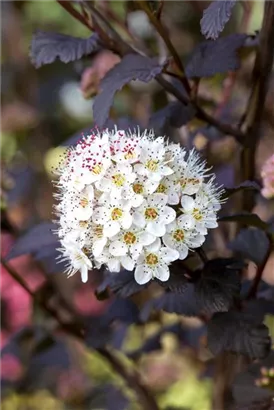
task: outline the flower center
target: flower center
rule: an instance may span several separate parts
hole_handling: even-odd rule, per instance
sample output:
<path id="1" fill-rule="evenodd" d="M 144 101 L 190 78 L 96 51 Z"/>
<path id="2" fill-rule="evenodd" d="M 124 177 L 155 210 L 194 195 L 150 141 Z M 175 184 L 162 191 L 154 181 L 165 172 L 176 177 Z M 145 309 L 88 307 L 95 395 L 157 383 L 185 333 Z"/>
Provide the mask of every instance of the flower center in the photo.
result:
<path id="1" fill-rule="evenodd" d="M 115 185 L 119 187 L 123 186 L 126 179 L 125 178 L 122 174 L 116 174 L 112 176 L 112 180 Z"/>
<path id="2" fill-rule="evenodd" d="M 182 188 L 185 188 L 188 184 L 195 185 L 200 184 L 200 180 L 197 178 L 181 178 L 179 181 L 180 184 Z"/>
<path id="3" fill-rule="evenodd" d="M 155 254 L 151 253 L 147 255 L 146 258 L 146 263 L 149 265 L 153 266 L 157 265 L 158 261 L 158 256 Z"/>
<path id="4" fill-rule="evenodd" d="M 125 232 L 123 239 L 124 237 L 124 242 L 129 245 L 133 244 L 135 243 L 137 238 L 136 237 L 132 232 L 127 232 L 126 234 Z"/>
<path id="5" fill-rule="evenodd" d="M 103 238 L 103 225 L 96 225 L 94 228 L 94 233 L 96 237 L 100 239 Z"/>
<path id="6" fill-rule="evenodd" d="M 167 190 L 167 188 L 164 184 L 160 183 L 156 191 L 156 193 L 165 193 Z"/>
<path id="7" fill-rule="evenodd" d="M 102 166 L 98 164 L 94 166 L 94 168 L 93 166 L 91 170 L 93 174 L 98 175 L 102 172 Z"/>
<path id="8" fill-rule="evenodd" d="M 150 208 L 146 208 L 145 213 L 145 218 L 148 220 L 153 220 L 157 218 L 158 217 L 158 213 L 156 209 L 154 208 L 148 207 Z"/>
<path id="9" fill-rule="evenodd" d="M 133 185 L 133 191 L 137 194 L 142 194 L 144 192 L 144 188 L 142 184 L 138 183 L 137 183 Z"/>
<path id="10" fill-rule="evenodd" d="M 134 151 L 129 150 L 124 156 L 124 157 L 126 160 L 135 158 L 136 155 L 135 155 Z"/>
<path id="11" fill-rule="evenodd" d="M 111 216 L 112 220 L 117 220 L 121 218 L 123 214 L 123 211 L 119 208 L 114 208 L 111 213 Z"/>
<path id="12" fill-rule="evenodd" d="M 174 240 L 176 240 L 178 242 L 182 242 L 184 240 L 185 234 L 184 236 L 184 231 L 182 229 L 178 229 L 174 231 L 173 236 Z"/>
<path id="13" fill-rule="evenodd" d="M 79 226 L 82 228 L 86 228 L 88 224 L 88 221 L 79 221 Z"/>
<path id="14" fill-rule="evenodd" d="M 202 220 L 203 217 L 199 210 L 200 209 L 194 208 L 192 214 L 194 218 L 198 221 Z"/>
<path id="15" fill-rule="evenodd" d="M 88 203 L 89 203 L 88 198 L 84 197 L 83 196 L 80 200 L 80 206 L 84 208 L 87 207 Z"/>
<path id="16" fill-rule="evenodd" d="M 149 170 L 154 172 L 155 171 L 158 169 L 158 161 L 152 160 L 148 160 L 145 165 L 145 167 Z"/>

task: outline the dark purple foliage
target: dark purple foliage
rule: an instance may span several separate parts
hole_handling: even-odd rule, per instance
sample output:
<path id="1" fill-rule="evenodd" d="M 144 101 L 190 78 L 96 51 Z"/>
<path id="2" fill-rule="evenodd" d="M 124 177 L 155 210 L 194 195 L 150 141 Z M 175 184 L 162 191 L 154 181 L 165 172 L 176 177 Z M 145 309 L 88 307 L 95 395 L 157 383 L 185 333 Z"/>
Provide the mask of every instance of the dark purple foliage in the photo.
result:
<path id="1" fill-rule="evenodd" d="M 101 48 L 99 36 L 95 33 L 86 39 L 73 37 L 65 34 L 39 31 L 33 36 L 30 51 L 30 58 L 35 67 L 38 68 L 43 65 L 52 63 L 57 59 L 64 63 L 72 62 L 97 51 Z"/>
<path id="2" fill-rule="evenodd" d="M 201 32 L 207 39 L 211 39 L 216 40 L 221 32 L 223 31 L 225 25 L 229 20 L 231 16 L 233 7 L 235 6 L 237 0 L 216 0 L 211 2 L 211 4 L 204 10 L 202 19 L 201 20 Z"/>
<path id="3" fill-rule="evenodd" d="M 191 78 L 198 77 L 210 77 L 220 73 L 225 73 L 229 71 L 234 71 L 238 69 L 240 64 L 237 52 L 239 48 L 243 47 L 248 36 L 245 34 L 233 34 L 228 36 L 215 40 L 217 41 L 209 40 L 198 44 L 194 50 L 192 55 L 189 60 L 185 70 L 187 77 Z"/>
<path id="4" fill-rule="evenodd" d="M 164 65 L 159 63 L 157 58 L 151 58 L 136 54 L 129 54 L 122 58 L 121 62 L 115 65 L 106 75 L 100 83 L 101 92 L 95 99 L 93 108 L 94 122 L 100 127 L 104 126 L 108 117 L 110 108 L 113 102 L 114 96 L 117 91 L 121 90 L 123 86 L 133 80 L 138 80 L 147 83 L 160 74 L 163 69 Z"/>
<path id="5" fill-rule="evenodd" d="M 267 356 L 270 350 L 271 344 L 268 329 L 261 321 L 261 316 L 256 315 L 244 312 L 231 311 L 229 312 L 215 313 L 214 315 L 208 324 L 208 346 L 212 353 L 216 355 L 223 351 L 228 351 L 241 354 L 246 355 L 253 359 L 261 359 Z"/>
<path id="6" fill-rule="evenodd" d="M 162 109 L 156 112 L 150 117 L 149 124 L 149 128 L 152 128 L 156 130 L 160 130 L 166 125 L 170 125 L 171 127 L 178 128 L 186 124 L 194 118 L 195 114 L 195 109 L 190 105 L 184 105 L 179 102 L 171 102 Z"/>

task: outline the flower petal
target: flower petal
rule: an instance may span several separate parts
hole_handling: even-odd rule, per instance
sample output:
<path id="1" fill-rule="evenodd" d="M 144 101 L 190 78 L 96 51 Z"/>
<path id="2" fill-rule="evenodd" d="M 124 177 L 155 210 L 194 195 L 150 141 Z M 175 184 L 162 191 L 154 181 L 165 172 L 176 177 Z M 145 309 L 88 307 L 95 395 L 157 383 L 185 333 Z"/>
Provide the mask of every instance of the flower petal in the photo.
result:
<path id="1" fill-rule="evenodd" d="M 103 239 L 96 240 L 93 244 L 92 250 L 94 257 L 98 257 L 101 253 L 103 251 L 104 247 L 105 246 L 107 242 L 107 238 L 101 238 Z"/>
<path id="2" fill-rule="evenodd" d="M 120 224 L 116 221 L 108 221 L 104 226 L 103 231 L 103 235 L 107 237 L 112 237 L 116 235 L 120 230 Z"/>
<path id="3" fill-rule="evenodd" d="M 157 237 L 162 237 L 166 232 L 166 228 L 164 224 L 162 223 L 152 221 L 148 223 L 146 228 L 147 232 L 148 232 L 153 235 Z"/>
<path id="4" fill-rule="evenodd" d="M 155 238 L 155 241 L 153 243 L 146 247 L 146 250 L 149 252 L 153 252 L 153 253 L 158 251 L 159 250 L 161 246 L 161 242 L 160 238 Z"/>
<path id="5" fill-rule="evenodd" d="M 188 254 L 189 249 L 188 248 L 185 244 L 180 244 L 180 249 L 178 249 L 179 251 L 179 259 L 182 260 L 186 258 Z"/>
<path id="6" fill-rule="evenodd" d="M 181 204 L 185 212 L 190 212 L 194 209 L 195 205 L 195 203 L 194 199 L 188 196 L 184 195 L 181 198 Z"/>
<path id="7" fill-rule="evenodd" d="M 140 228 L 144 228 L 146 224 L 145 218 L 142 214 L 138 212 L 134 212 L 133 217 L 133 222 L 136 226 Z"/>
<path id="8" fill-rule="evenodd" d="M 159 266 L 155 269 L 154 276 L 159 280 L 163 282 L 167 281 L 168 280 L 170 276 L 170 272 L 168 266 L 166 265 L 163 265 Z"/>
<path id="9" fill-rule="evenodd" d="M 138 265 L 135 270 L 134 275 L 134 277 L 137 283 L 141 285 L 148 283 L 152 278 L 153 277 L 152 272 L 150 269 L 146 268 L 146 266 L 144 265 Z"/>
<path id="10" fill-rule="evenodd" d="M 120 259 L 122 265 L 126 270 L 131 271 L 134 269 L 135 265 L 135 261 L 129 256 L 122 256 Z"/>
<path id="11" fill-rule="evenodd" d="M 195 224 L 195 219 L 190 215 L 182 215 L 177 219 L 177 223 L 179 227 L 186 230 L 190 230 L 194 228 Z"/>
<path id="12" fill-rule="evenodd" d="M 117 240 L 110 243 L 109 250 L 110 254 L 116 257 L 122 256 L 126 255 L 127 251 L 127 247 L 124 242 Z"/>
<path id="13" fill-rule="evenodd" d="M 179 257 L 179 253 L 177 250 L 166 247 L 160 249 L 159 253 L 164 261 L 165 262 L 168 264 L 178 259 Z"/>
<path id="14" fill-rule="evenodd" d="M 81 279 L 83 283 L 86 283 L 88 280 L 88 270 L 87 266 L 82 266 L 80 270 L 81 275 Z"/>
<path id="15" fill-rule="evenodd" d="M 111 258 L 107 263 L 108 268 L 110 271 L 111 272 L 119 272 L 121 269 L 121 265 L 119 260 L 114 258 Z"/>
<path id="16" fill-rule="evenodd" d="M 147 232 L 143 232 L 139 235 L 139 239 L 141 243 L 143 246 L 147 246 L 153 243 L 155 239 L 155 236 Z"/>
<path id="17" fill-rule="evenodd" d="M 173 208 L 166 206 L 164 209 L 162 216 L 163 216 L 164 222 L 166 224 L 168 224 L 174 221 L 176 217 L 176 212 Z"/>
<path id="18" fill-rule="evenodd" d="M 123 229 L 128 229 L 130 228 L 132 224 L 133 218 L 131 214 L 127 212 L 125 212 L 121 220 L 121 225 Z"/>

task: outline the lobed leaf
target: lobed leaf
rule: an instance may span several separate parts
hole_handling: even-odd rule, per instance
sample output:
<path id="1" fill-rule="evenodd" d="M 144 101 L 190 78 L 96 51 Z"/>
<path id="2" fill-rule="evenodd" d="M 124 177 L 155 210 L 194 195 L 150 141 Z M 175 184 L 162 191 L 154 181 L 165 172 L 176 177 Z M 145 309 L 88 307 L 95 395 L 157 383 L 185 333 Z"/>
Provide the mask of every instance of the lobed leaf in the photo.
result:
<path id="1" fill-rule="evenodd" d="M 140 316 L 140 320 L 144 322 L 148 319 L 150 315 L 154 310 L 157 311 L 162 310 L 169 313 L 174 313 L 181 314 L 187 316 L 198 316 L 200 309 L 200 307 L 195 296 L 195 289 L 193 284 L 189 283 L 185 289 L 184 293 L 178 293 L 167 291 L 160 296 L 146 303 L 141 310 Z"/>
<path id="2" fill-rule="evenodd" d="M 32 38 L 30 53 L 30 57 L 33 64 L 36 68 L 38 68 L 46 64 L 52 63 L 59 58 L 64 63 L 66 63 L 77 60 L 85 56 L 93 53 L 99 50 L 101 47 L 99 36 L 95 33 L 88 38 L 79 38 L 59 33 L 38 31 Z"/>
<path id="3" fill-rule="evenodd" d="M 239 273 L 243 266 L 233 259 L 223 259 L 210 260 L 205 266 L 199 279 L 195 285 L 195 293 L 202 310 L 206 313 L 213 314 L 211 313 L 228 311 L 233 304 L 235 298 L 240 296 L 241 283 Z"/>
<path id="4" fill-rule="evenodd" d="M 123 298 L 126 298 L 146 288 L 146 285 L 140 285 L 135 281 L 133 273 L 125 270 L 123 270 L 117 274 L 105 272 L 103 282 L 97 287 L 96 293 L 99 294 L 104 291 L 108 288 L 115 294 Z"/>
<path id="5" fill-rule="evenodd" d="M 265 232 L 259 229 L 253 228 L 252 229 L 248 228 L 249 229 L 242 229 L 233 241 L 229 243 L 229 248 L 238 253 L 245 258 L 255 262 L 257 266 L 260 266 L 263 262 L 265 258 L 268 251 L 270 245 L 269 240 Z"/>
<path id="6" fill-rule="evenodd" d="M 216 40 L 221 32 L 223 31 L 225 25 L 229 20 L 231 16 L 233 7 L 235 6 L 237 0 L 214 0 L 203 12 L 203 16 L 200 22 L 201 24 L 201 32 L 207 39 L 211 39 Z"/>
<path id="7" fill-rule="evenodd" d="M 240 404 L 248 407 L 243 407 L 247 410 L 251 409 L 252 410 L 260 410 L 259 402 L 260 402 L 273 397 L 273 389 L 265 387 L 260 387 L 255 384 L 256 380 L 262 377 L 261 368 L 265 368 L 268 369 L 274 366 L 274 351 L 272 350 L 268 356 L 264 359 L 258 363 L 253 364 L 248 367 L 246 371 L 241 373 L 237 374 L 234 380 L 232 387 L 232 393 L 236 403 Z M 262 410 L 269 409 L 269 407 L 263 407 Z M 254 406 L 251 407 L 251 402 L 252 404 L 255 402 Z"/>
<path id="8" fill-rule="evenodd" d="M 93 114 L 95 122 L 99 127 L 103 127 L 107 120 L 110 108 L 113 102 L 114 96 L 117 91 L 121 90 L 123 86 L 133 80 L 139 80 L 146 83 L 150 81 L 163 71 L 164 64 L 159 64 L 156 58 L 151 58 L 136 54 L 128 54 L 117 64 L 110 70 L 102 80 L 100 85 L 101 87 L 101 93 L 95 97 L 93 108 Z"/>
<path id="9" fill-rule="evenodd" d="M 196 78 L 205 77 L 211 77 L 218 73 L 225 73 L 229 71 L 234 71 L 238 69 L 240 65 L 239 59 L 237 53 L 238 49 L 245 45 L 244 44 L 248 37 L 246 34 L 233 34 L 228 36 L 215 40 L 217 41 L 210 40 L 200 43 L 195 49 L 186 67 L 186 74 L 188 78 L 198 77 Z"/>
<path id="10" fill-rule="evenodd" d="M 229 312 L 219 312 L 214 314 L 208 325 L 208 346 L 212 353 L 216 355 L 224 351 L 228 351 L 245 355 L 253 359 L 262 359 L 269 353 L 271 344 L 268 329 L 265 325 L 260 322 L 256 316 L 243 312 L 231 311 Z"/>

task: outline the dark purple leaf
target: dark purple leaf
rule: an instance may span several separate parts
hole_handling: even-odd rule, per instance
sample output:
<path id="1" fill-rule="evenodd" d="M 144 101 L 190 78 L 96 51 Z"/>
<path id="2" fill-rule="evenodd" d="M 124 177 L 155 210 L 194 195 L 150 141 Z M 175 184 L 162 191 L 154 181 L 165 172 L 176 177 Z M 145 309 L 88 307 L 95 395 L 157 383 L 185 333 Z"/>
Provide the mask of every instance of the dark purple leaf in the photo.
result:
<path id="1" fill-rule="evenodd" d="M 138 322 L 139 318 L 139 310 L 135 304 L 129 299 L 125 300 L 126 299 L 122 299 L 116 298 L 110 305 L 107 310 L 108 311 L 104 314 L 105 320 L 109 323 L 110 323 L 115 320 L 121 321 L 121 322 L 125 323 L 130 324 Z"/>
<path id="2" fill-rule="evenodd" d="M 215 313 L 214 315 L 208 324 L 208 346 L 213 354 L 217 355 L 223 351 L 228 351 L 242 354 L 254 359 L 262 359 L 269 353 L 271 344 L 268 329 L 265 325 L 261 323 L 258 317 L 253 315 L 248 312 L 243 312 L 231 311 L 229 312 Z"/>
<path id="3" fill-rule="evenodd" d="M 37 252 L 43 247 L 49 246 L 56 243 L 56 236 L 51 232 L 57 228 L 55 224 L 50 222 L 45 222 L 31 228 L 29 231 L 20 237 L 12 248 L 7 257 L 7 261 L 21 255 L 25 254 L 29 254 Z"/>
<path id="4" fill-rule="evenodd" d="M 140 285 L 135 281 L 133 273 L 128 271 L 124 270 L 116 274 L 105 272 L 103 282 L 99 286 L 96 291 L 99 294 L 104 291 L 109 287 L 110 290 L 118 296 L 123 297 L 121 298 L 126 298 L 146 288 L 146 285 Z"/>
<path id="5" fill-rule="evenodd" d="M 207 39 L 211 39 L 216 40 L 221 32 L 223 31 L 225 25 L 229 20 L 231 16 L 233 8 L 237 0 L 214 0 L 203 12 L 203 16 L 201 20 L 201 32 Z"/>
<path id="6" fill-rule="evenodd" d="M 181 314 L 187 316 L 197 316 L 199 313 L 200 307 L 195 296 L 195 290 L 193 284 L 188 283 L 184 293 L 177 293 L 168 291 L 164 293 L 160 296 L 146 303 L 142 309 L 140 316 L 140 320 L 143 322 L 147 321 L 150 315 L 154 310 L 157 311 L 162 310 L 169 313 L 174 313 Z"/>
<path id="7" fill-rule="evenodd" d="M 64 63 L 66 63 L 77 60 L 86 55 L 88 55 L 97 51 L 101 48 L 99 36 L 96 33 L 86 39 L 73 37 L 71 36 L 59 33 L 47 32 L 38 31 L 32 38 L 30 56 L 32 62 L 36 68 L 38 68 L 45 64 L 50 64 L 59 58 Z"/>
<path id="8" fill-rule="evenodd" d="M 7 191 L 7 198 L 8 204 L 12 205 L 19 202 L 20 200 L 32 197 L 36 194 L 35 193 L 36 176 L 34 170 L 30 166 L 22 165 L 8 170 L 8 173 L 13 181 L 14 184 L 11 189 Z"/>
<path id="9" fill-rule="evenodd" d="M 245 410 L 260 410 L 260 406 L 254 407 L 250 403 L 262 401 L 261 400 L 273 397 L 273 390 L 267 386 L 261 387 L 256 386 L 255 381 L 262 377 L 261 368 L 269 369 L 274 367 L 274 351 L 272 350 L 268 356 L 264 359 L 258 363 L 250 365 L 246 371 L 236 375 L 235 379 L 232 386 L 232 390 L 233 396 L 237 403 L 243 405 L 248 405 Z M 269 410 L 269 407 L 263 407 L 263 410 Z"/>
<path id="10" fill-rule="evenodd" d="M 184 105 L 179 102 L 170 102 L 167 106 L 160 110 L 156 112 L 150 117 L 149 124 L 149 128 L 152 128 L 156 130 L 160 130 L 167 125 L 171 125 L 170 126 L 175 128 L 179 128 L 187 123 L 194 118 L 195 114 L 195 109 L 190 105 Z"/>
<path id="11" fill-rule="evenodd" d="M 263 262 L 268 251 L 270 245 L 269 240 L 265 232 L 259 229 L 250 228 L 248 229 L 242 229 L 233 241 L 229 243 L 229 248 L 241 255 L 241 256 L 254 262 L 255 262 L 258 267 Z"/>
<path id="12" fill-rule="evenodd" d="M 225 73 L 229 71 L 234 71 L 238 69 L 240 65 L 239 59 L 237 54 L 237 50 L 244 45 L 246 40 L 249 37 L 245 34 L 233 34 L 228 36 L 215 40 L 217 41 L 210 40 L 200 43 L 195 49 L 186 67 L 186 74 L 188 78 L 199 77 L 211 77 L 218 73 Z"/>
<path id="13" fill-rule="evenodd" d="M 217 312 L 221 312 L 228 311 L 233 304 L 235 298 L 240 296 L 241 280 L 240 282 L 239 271 L 242 269 L 243 265 L 232 259 L 216 259 L 208 262 L 203 269 L 199 279 L 195 284 L 196 296 L 202 310 L 206 313 L 211 314 Z"/>
<path id="14" fill-rule="evenodd" d="M 232 188 L 225 188 L 225 192 L 223 196 L 225 198 L 229 197 L 235 193 L 245 190 L 253 190 L 260 191 L 260 186 L 254 181 L 250 181 L 248 180 Z"/>
<path id="15" fill-rule="evenodd" d="M 122 89 L 123 86 L 133 80 L 139 80 L 147 83 L 163 71 L 164 64 L 160 64 L 156 58 L 150 58 L 136 54 L 128 54 L 117 64 L 110 70 L 102 80 L 100 85 L 101 93 L 95 97 L 93 108 L 93 112 L 95 123 L 100 127 L 104 126 L 108 117 L 109 111 L 113 101 L 116 92 Z"/>
<path id="16" fill-rule="evenodd" d="M 263 230 L 267 230 L 268 229 L 268 225 L 266 222 L 262 221 L 260 217 L 256 214 L 248 213 L 240 213 L 242 214 L 237 214 L 225 216 L 223 216 L 219 218 L 219 222 L 238 222 L 244 224 L 248 226 L 253 226 Z"/>

